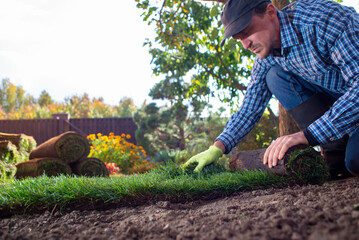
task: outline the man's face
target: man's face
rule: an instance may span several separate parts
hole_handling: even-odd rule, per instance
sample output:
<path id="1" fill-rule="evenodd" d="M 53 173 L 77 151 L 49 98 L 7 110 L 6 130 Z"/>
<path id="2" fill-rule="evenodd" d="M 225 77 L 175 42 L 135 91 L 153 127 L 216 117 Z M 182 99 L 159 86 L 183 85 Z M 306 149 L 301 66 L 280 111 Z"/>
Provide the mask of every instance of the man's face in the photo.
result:
<path id="1" fill-rule="evenodd" d="M 245 49 L 248 49 L 254 53 L 259 57 L 263 59 L 267 57 L 270 53 L 273 48 L 280 48 L 280 39 L 279 24 L 277 18 L 273 18 L 273 16 L 268 11 L 262 16 L 254 14 L 250 23 L 247 28 L 231 37 L 240 41 Z"/>

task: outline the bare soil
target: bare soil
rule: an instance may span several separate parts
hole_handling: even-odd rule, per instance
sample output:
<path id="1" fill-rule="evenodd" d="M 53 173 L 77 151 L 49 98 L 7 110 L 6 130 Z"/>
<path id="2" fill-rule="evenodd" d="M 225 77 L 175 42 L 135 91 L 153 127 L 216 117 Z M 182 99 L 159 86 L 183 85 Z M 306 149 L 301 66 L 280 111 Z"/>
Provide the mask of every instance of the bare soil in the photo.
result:
<path id="1" fill-rule="evenodd" d="M 57 211 L 38 214 L 14 216 L 0 220 L 0 239 L 7 239 L 207 239 L 291 239 L 295 240 L 306 239 L 312 240 L 351 239 L 359 240 L 359 178 L 351 178 L 319 185 L 294 186 L 284 189 L 271 189 L 237 193 L 225 198 L 210 200 L 201 200 L 183 203 L 174 203 L 166 201 L 143 205 L 123 207 L 100 211 L 96 210 L 75 210 L 63 215 Z"/>

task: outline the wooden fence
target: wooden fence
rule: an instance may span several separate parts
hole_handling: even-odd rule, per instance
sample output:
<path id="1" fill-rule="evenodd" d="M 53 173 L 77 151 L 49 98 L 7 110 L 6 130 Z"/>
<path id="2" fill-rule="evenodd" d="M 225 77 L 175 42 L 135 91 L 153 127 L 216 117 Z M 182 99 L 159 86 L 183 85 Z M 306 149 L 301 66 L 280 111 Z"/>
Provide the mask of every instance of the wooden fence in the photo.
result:
<path id="1" fill-rule="evenodd" d="M 123 133 L 132 135 L 128 142 L 136 144 L 135 133 L 137 127 L 132 118 L 79 118 L 70 119 L 67 114 L 53 114 L 53 119 L 34 119 L 12 120 L 0 120 L 0 132 L 7 133 L 22 133 L 34 137 L 38 145 L 55 136 L 67 131 L 75 131 L 83 135 L 95 134 L 100 133 L 107 136 L 111 131 L 116 135 L 120 135 Z"/>

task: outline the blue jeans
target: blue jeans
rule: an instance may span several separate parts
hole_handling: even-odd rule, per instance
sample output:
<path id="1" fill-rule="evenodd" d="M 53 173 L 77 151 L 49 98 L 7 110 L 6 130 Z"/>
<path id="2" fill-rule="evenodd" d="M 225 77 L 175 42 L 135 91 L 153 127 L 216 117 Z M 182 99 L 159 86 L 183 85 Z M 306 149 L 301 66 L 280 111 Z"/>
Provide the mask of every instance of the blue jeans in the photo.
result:
<path id="1" fill-rule="evenodd" d="M 327 96 L 328 101 L 332 100 L 333 101 L 337 100 L 342 94 L 330 91 L 329 90 L 309 82 L 301 77 L 285 71 L 279 66 L 273 66 L 267 74 L 266 78 L 266 82 L 269 89 L 287 111 L 298 105 L 302 103 L 315 94 L 319 93 Z M 346 148 L 345 163 L 347 168 L 351 173 L 355 175 L 359 175 L 359 149 L 358 145 L 359 141 L 359 127 L 355 131 L 350 134 L 348 142 Z"/>

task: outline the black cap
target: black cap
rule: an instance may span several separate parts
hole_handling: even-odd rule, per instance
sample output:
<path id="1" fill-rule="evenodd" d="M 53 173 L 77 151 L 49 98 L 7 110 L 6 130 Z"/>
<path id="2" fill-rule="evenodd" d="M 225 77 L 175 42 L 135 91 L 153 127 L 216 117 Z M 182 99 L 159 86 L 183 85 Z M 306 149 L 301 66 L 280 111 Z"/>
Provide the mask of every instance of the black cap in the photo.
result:
<path id="1" fill-rule="evenodd" d="M 254 10 L 258 5 L 264 2 L 270 2 L 270 0 L 229 0 L 225 5 L 221 16 L 221 20 L 223 25 L 224 25 L 225 31 L 223 39 L 220 46 L 223 46 L 227 38 L 236 34 L 244 30 L 249 24 L 253 16 Z"/>

